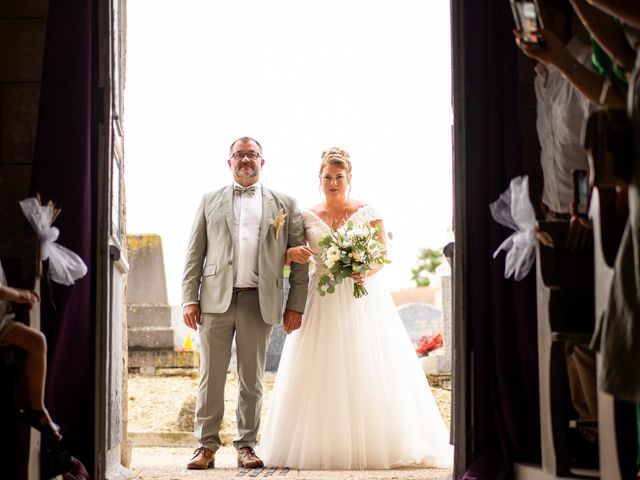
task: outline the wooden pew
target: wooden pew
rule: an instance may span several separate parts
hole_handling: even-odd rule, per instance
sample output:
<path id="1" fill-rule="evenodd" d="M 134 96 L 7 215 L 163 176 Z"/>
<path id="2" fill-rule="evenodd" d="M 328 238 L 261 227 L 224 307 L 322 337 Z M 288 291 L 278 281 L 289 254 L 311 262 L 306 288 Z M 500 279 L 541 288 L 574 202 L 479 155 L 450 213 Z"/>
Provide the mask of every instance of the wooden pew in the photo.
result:
<path id="1" fill-rule="evenodd" d="M 570 396 L 567 379 L 566 368 L 565 342 L 569 340 L 578 343 L 588 343 L 594 330 L 594 293 L 592 249 L 571 253 L 564 247 L 569 225 L 568 221 L 539 222 L 539 230 L 549 234 L 555 247 L 548 247 L 538 243 L 536 260 L 538 323 L 538 352 L 542 470 L 547 478 L 558 478 L 587 472 L 576 472 L 572 470 L 569 446 Z"/>

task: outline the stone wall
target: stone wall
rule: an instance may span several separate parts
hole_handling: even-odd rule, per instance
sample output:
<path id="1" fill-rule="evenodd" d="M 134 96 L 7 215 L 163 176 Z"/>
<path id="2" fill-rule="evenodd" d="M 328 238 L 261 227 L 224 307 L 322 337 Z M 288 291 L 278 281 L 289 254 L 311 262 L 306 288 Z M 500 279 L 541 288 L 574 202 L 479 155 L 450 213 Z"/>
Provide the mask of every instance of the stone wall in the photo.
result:
<path id="1" fill-rule="evenodd" d="M 24 219 L 17 202 L 28 195 L 34 154 L 39 104 L 45 35 L 48 6 L 48 0 L 0 0 L 0 233 L 24 232 Z"/>

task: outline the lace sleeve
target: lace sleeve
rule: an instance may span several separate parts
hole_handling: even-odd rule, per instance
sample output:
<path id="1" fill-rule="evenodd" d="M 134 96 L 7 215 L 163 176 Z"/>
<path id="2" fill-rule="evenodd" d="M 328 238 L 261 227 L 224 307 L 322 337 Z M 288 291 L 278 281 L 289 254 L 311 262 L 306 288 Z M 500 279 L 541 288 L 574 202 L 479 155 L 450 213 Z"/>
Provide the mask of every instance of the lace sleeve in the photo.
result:
<path id="1" fill-rule="evenodd" d="M 377 220 L 382 220 L 382 216 L 380 212 L 370 204 L 366 204 L 360 208 L 355 216 L 359 222 L 371 222 Z"/>

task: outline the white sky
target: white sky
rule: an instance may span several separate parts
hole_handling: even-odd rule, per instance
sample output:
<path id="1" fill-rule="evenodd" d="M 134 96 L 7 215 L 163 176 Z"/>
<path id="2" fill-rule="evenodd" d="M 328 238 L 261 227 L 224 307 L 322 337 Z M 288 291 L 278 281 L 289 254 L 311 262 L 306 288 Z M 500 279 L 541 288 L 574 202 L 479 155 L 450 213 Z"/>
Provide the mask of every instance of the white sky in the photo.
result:
<path id="1" fill-rule="evenodd" d="M 336 144 L 350 151 L 353 165 L 352 197 L 371 203 L 383 213 L 387 229 L 393 233 L 391 264 L 387 268 L 396 288 L 412 287 L 410 275 L 419 247 L 439 248 L 451 240 L 452 195 L 449 1 L 399 0 L 232 0 L 128 0 L 127 5 L 127 73 L 125 93 L 125 170 L 128 234 L 156 233 L 162 236 L 169 303 L 179 305 L 181 276 L 186 246 L 195 212 L 202 194 L 232 182 L 226 161 L 231 141 L 246 134 L 261 141 L 266 162 L 260 179 L 266 186 L 296 197 L 303 209 L 322 201 L 317 184 L 321 151 Z"/>

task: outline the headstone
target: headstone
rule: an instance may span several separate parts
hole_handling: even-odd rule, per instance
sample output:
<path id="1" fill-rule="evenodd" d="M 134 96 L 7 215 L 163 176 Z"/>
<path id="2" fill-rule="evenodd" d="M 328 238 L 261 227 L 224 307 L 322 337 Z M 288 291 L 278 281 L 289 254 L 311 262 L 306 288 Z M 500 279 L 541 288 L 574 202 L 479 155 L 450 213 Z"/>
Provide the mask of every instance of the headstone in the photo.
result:
<path id="1" fill-rule="evenodd" d="M 192 352 L 176 352 L 174 347 L 176 335 L 174 327 L 176 312 L 168 304 L 161 236 L 153 234 L 127 236 L 128 258 L 130 269 L 128 276 L 127 305 L 128 339 L 128 350 L 129 368 L 148 374 L 153 374 L 157 368 L 194 368 L 197 364 L 197 355 Z"/>
<path id="2" fill-rule="evenodd" d="M 278 368 L 282 351 L 286 337 L 286 334 L 282 324 L 272 327 L 271 337 L 267 352 L 266 365 L 265 370 L 271 372 L 276 372 Z"/>
<path id="3" fill-rule="evenodd" d="M 282 351 L 286 337 L 282 323 L 272 328 L 270 341 L 267 352 L 266 365 L 266 371 L 272 372 L 276 372 L 278 368 Z M 288 295 L 290 286 L 288 278 L 285 278 L 284 287 L 284 296 L 285 302 Z"/>
<path id="4" fill-rule="evenodd" d="M 153 234 L 127 236 L 128 259 L 130 266 L 130 270 L 128 274 L 128 290 L 127 303 L 134 305 L 167 305 L 167 293 L 161 236 Z"/>
<path id="5" fill-rule="evenodd" d="M 403 322 L 412 342 L 417 345 L 423 336 L 441 333 L 443 337 L 443 347 L 431 352 L 428 357 L 428 361 L 423 361 L 422 363 L 426 373 L 440 375 L 450 373 L 450 351 L 448 347 L 447 334 L 447 328 L 443 319 L 443 312 L 430 305 L 421 303 L 404 304 L 398 308 L 398 312 Z M 449 357 L 448 366 L 448 370 L 443 369 L 447 366 L 446 356 Z"/>
<path id="6" fill-rule="evenodd" d="M 423 335 L 431 335 L 442 331 L 442 312 L 438 309 L 428 304 L 422 303 L 411 303 L 402 305 L 398 308 L 398 312 L 410 337 L 412 342 L 417 343 Z"/>
<path id="7" fill-rule="evenodd" d="M 443 355 L 438 357 L 438 372 L 445 374 L 450 374 L 452 371 L 452 354 L 453 350 L 452 337 L 452 296 L 451 275 L 443 275 L 441 278 L 442 289 L 443 321 L 443 332 L 444 340 Z"/>

